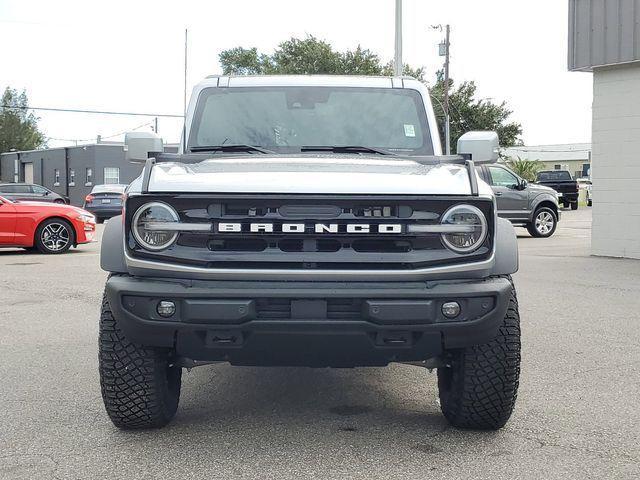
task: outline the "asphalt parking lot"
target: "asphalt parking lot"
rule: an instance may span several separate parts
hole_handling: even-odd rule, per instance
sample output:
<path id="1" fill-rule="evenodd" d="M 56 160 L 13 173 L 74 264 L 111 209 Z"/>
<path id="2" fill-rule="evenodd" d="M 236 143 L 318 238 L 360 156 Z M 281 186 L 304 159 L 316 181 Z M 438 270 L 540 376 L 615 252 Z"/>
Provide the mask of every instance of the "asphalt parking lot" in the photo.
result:
<path id="1" fill-rule="evenodd" d="M 557 233 L 551 239 L 534 239 L 518 228 L 522 269 L 516 276 L 523 328 L 523 360 L 520 392 L 516 412 L 506 427 L 498 433 L 462 432 L 449 427 L 439 412 L 435 374 L 412 366 L 348 370 L 270 369 L 222 366 L 201 367 L 184 375 L 180 409 L 173 423 L 162 431 L 122 432 L 113 427 L 103 409 L 97 373 L 97 320 L 105 274 L 98 267 L 99 243 L 83 246 L 64 256 L 45 256 L 14 250 L 0 251 L 0 479 L 136 478 L 269 479 L 309 478 L 328 479 L 452 478 L 533 479 L 639 478 L 640 470 L 640 261 L 588 257 L 590 209 L 582 208 L 576 212 L 566 211 Z"/>

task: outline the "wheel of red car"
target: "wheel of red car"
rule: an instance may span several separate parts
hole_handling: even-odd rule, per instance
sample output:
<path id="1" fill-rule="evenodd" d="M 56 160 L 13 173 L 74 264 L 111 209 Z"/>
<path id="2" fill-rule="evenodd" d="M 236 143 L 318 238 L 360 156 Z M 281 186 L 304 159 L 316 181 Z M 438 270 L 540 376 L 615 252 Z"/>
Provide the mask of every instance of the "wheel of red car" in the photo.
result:
<path id="1" fill-rule="evenodd" d="M 50 254 L 58 254 L 66 252 L 75 243 L 75 233 L 70 223 L 65 220 L 57 218 L 52 218 L 41 223 L 36 230 L 34 242 L 35 246 L 41 253 Z"/>

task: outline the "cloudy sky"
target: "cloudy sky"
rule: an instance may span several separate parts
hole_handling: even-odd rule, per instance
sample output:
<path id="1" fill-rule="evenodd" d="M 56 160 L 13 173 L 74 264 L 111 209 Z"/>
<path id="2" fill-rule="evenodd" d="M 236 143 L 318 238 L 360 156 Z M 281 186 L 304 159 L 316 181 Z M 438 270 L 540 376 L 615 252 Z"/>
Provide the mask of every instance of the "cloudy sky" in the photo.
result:
<path id="1" fill-rule="evenodd" d="M 183 1 L 0 0 L 0 87 L 26 88 L 32 106 L 135 112 L 178 114 L 182 113 L 184 30 L 189 29 L 188 90 L 206 75 L 220 73 L 218 53 L 234 46 L 255 47 L 270 53 L 283 39 L 313 35 L 326 40 L 338 49 L 354 48 L 358 44 L 377 53 L 385 62 L 393 57 L 394 0 L 283 0 Z M 507 102 L 514 112 L 512 117 L 523 124 L 526 145 L 589 141 L 592 94 L 591 74 L 567 72 L 567 0 L 514 1 L 510 0 L 404 0 L 404 61 L 414 66 L 425 66 L 431 79 L 443 60 L 436 53 L 441 34 L 429 29 L 429 25 L 450 23 L 452 27 L 452 75 L 456 81 L 476 80 L 480 96 Z M 145 128 L 152 118 L 140 117 L 38 112 L 43 130 L 50 138 L 74 140 L 94 139 L 97 134 L 107 137 L 136 127 Z M 168 141 L 177 141 L 180 131 L 179 120 L 160 119 L 159 132 Z M 50 140 L 50 146 L 67 145 L 68 141 Z"/>

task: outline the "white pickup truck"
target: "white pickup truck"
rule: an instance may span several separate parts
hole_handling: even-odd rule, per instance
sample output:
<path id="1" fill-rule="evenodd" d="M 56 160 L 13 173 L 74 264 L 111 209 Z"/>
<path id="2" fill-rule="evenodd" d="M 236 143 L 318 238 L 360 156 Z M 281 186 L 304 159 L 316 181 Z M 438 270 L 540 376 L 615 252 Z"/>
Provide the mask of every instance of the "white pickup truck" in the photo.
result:
<path id="1" fill-rule="evenodd" d="M 103 400 L 111 420 L 120 428 L 160 427 L 171 421 L 178 407 L 182 369 L 222 361 L 233 365 L 333 367 L 383 366 L 396 362 L 437 369 L 441 408 L 450 423 L 462 428 L 498 429 L 508 421 L 516 400 L 520 367 L 520 330 L 516 292 L 510 275 L 518 269 L 517 241 L 511 223 L 498 217 L 492 189 L 476 175 L 475 164 L 497 161 L 498 138 L 494 132 L 470 132 L 460 139 L 456 156 L 443 156 L 428 90 L 415 79 L 329 76 L 217 77 L 207 78 L 194 89 L 186 118 L 181 150 L 176 154 L 164 154 L 161 140 L 152 134 L 130 134 L 126 141 L 128 159 L 146 163 L 142 175 L 128 187 L 122 217 L 110 220 L 103 235 L 101 265 L 109 273 L 100 317 L 99 364 Z"/>

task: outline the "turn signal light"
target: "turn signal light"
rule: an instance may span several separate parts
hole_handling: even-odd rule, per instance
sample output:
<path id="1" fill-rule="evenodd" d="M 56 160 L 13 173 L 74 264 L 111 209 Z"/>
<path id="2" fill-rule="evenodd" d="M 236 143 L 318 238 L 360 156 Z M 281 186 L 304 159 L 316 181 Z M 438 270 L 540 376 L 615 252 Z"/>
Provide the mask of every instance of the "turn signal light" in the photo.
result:
<path id="1" fill-rule="evenodd" d="M 90 194 L 85 197 L 85 202 L 87 203 L 91 203 L 93 201 L 94 197 L 94 196 Z"/>

